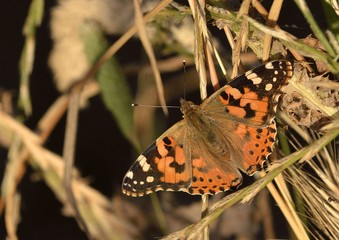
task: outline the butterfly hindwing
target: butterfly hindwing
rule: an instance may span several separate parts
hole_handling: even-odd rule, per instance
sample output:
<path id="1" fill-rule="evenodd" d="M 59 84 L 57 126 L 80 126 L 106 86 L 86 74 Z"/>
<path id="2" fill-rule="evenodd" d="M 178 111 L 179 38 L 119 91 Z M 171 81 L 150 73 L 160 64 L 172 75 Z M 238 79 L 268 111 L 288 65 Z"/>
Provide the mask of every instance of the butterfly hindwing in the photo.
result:
<path id="1" fill-rule="evenodd" d="M 241 164 L 240 169 L 241 169 L 250 176 L 261 169 L 263 164 L 267 159 L 267 158 L 272 152 L 273 146 L 275 142 L 276 130 L 275 120 L 271 120 L 273 121 L 268 125 L 262 126 L 252 126 L 241 124 L 238 125 L 236 129 L 236 134 L 240 138 L 238 146 L 242 152 Z"/>
<path id="2" fill-rule="evenodd" d="M 242 178 L 238 170 L 234 166 L 232 167 L 229 166 L 223 169 L 221 162 L 217 162 L 209 157 L 208 154 L 202 154 L 201 158 L 192 158 L 192 180 L 191 184 L 187 190 L 186 189 L 182 190 L 194 195 L 213 194 L 235 188 L 241 184 Z"/>

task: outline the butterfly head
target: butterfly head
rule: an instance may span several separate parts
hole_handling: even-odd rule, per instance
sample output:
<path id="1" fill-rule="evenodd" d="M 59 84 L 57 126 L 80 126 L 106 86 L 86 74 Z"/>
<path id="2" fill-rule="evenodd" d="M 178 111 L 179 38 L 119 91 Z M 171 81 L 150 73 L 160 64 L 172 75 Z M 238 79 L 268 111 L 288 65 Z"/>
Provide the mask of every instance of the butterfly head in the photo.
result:
<path id="1" fill-rule="evenodd" d="M 185 100 L 186 99 L 180 99 L 180 105 L 181 105 L 180 109 L 184 116 L 185 117 L 191 115 L 189 114 L 195 112 L 198 106 L 193 103 L 193 102 Z"/>

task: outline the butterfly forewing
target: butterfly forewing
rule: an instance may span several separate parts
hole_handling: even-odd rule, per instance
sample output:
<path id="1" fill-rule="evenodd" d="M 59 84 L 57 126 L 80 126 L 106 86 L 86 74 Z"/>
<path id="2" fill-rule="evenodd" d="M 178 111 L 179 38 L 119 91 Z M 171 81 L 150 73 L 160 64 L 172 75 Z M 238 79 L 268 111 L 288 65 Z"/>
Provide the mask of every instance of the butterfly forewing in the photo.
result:
<path id="1" fill-rule="evenodd" d="M 258 126 L 268 124 L 270 124 L 276 111 L 279 97 L 281 95 L 283 87 L 287 84 L 292 75 L 292 64 L 288 61 L 272 61 L 247 72 L 243 75 L 236 78 L 228 84 L 216 92 L 209 98 L 203 102 L 202 107 L 207 108 L 214 108 L 220 106 L 228 119 L 250 125 Z"/>
<path id="2" fill-rule="evenodd" d="M 186 189 L 189 187 L 192 177 L 192 169 L 189 150 L 188 146 L 184 148 L 183 141 L 185 137 L 184 121 L 180 121 L 169 129 L 152 144 L 147 149 L 143 154 L 139 156 L 135 163 L 131 167 L 124 178 L 122 187 L 123 191 L 126 195 L 139 196 L 153 192 L 162 190 L 171 191 L 179 191 L 182 189 Z"/>

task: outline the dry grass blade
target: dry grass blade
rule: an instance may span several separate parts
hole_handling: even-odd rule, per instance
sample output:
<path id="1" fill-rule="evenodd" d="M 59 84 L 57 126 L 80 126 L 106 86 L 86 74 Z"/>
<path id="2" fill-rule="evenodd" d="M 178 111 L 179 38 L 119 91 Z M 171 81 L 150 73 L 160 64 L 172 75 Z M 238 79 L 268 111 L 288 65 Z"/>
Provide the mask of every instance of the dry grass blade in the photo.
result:
<path id="1" fill-rule="evenodd" d="M 229 44 L 232 50 L 233 49 L 235 48 L 235 43 L 232 33 L 230 29 L 226 24 L 223 29 L 224 29 L 225 34 Z"/>
<path id="2" fill-rule="evenodd" d="M 76 142 L 76 139 L 78 124 L 79 101 L 81 88 L 76 88 L 72 91 L 68 110 L 67 115 L 66 129 L 64 142 L 63 153 L 63 158 L 65 162 L 64 175 L 63 183 L 65 188 L 66 194 L 67 199 L 71 206 L 74 212 L 75 217 L 79 224 L 83 229 L 89 239 L 93 239 L 87 225 L 82 216 L 79 210 L 77 202 L 73 192 L 72 183 L 72 172 L 74 165 L 74 158 Z"/>
<path id="3" fill-rule="evenodd" d="M 20 167 L 21 163 L 20 159 L 18 156 L 21 147 L 21 143 L 20 139 L 14 136 L 12 144 L 8 154 L 9 160 L 3 181 L 6 182 L 2 186 L 1 196 L 5 199 L 6 203 L 5 214 L 5 224 L 8 236 L 9 239 L 13 240 L 17 239 L 16 231 L 18 223 L 18 211 L 20 208 L 19 202 L 17 200 L 19 196 L 16 191 L 15 177 L 17 172 Z"/>
<path id="4" fill-rule="evenodd" d="M 232 78 L 236 77 L 238 74 L 238 69 L 240 62 L 240 53 L 246 49 L 247 45 L 248 37 L 248 33 L 249 29 L 248 22 L 247 20 L 242 18 L 243 16 L 248 14 L 249 9 L 251 0 L 245 0 L 241 5 L 239 12 L 237 16 L 237 20 L 242 19 L 239 33 L 236 38 L 235 48 L 232 49 L 232 59 L 233 69 L 231 77 Z"/>
<path id="5" fill-rule="evenodd" d="M 215 19 L 219 19 L 217 20 L 226 33 L 229 42 L 232 49 L 236 48 L 233 40 L 231 40 L 232 36 L 230 33 L 231 29 L 236 35 L 240 35 L 239 34 L 241 23 L 232 12 L 224 10 L 225 9 L 215 7 L 207 4 L 207 8 Z M 258 58 L 263 58 L 263 37 L 261 31 L 253 31 L 253 28 L 250 26 L 252 33 L 247 43 L 250 48 L 254 51 Z M 252 4 L 256 9 L 262 16 L 267 22 L 269 13 L 268 13 L 261 3 L 262 2 L 256 1 L 252 1 Z M 273 55 L 281 53 L 282 49 L 279 43 L 274 40 L 273 45 L 270 49 L 270 53 Z M 294 57 L 299 61 L 305 61 L 304 57 L 294 50 L 290 48 L 289 50 Z M 306 66 L 311 73 L 314 70 L 307 64 Z M 275 29 L 280 29 L 278 25 L 275 25 Z"/>
<path id="6" fill-rule="evenodd" d="M 274 37 L 280 40 L 285 45 L 291 49 L 296 51 L 305 56 L 307 56 L 318 60 L 327 64 L 331 72 L 335 73 L 334 74 L 338 73 L 339 65 L 334 59 L 329 58 L 327 54 L 304 43 L 300 40 L 296 39 L 295 37 L 288 33 L 282 30 L 274 30 L 265 26 L 261 24 L 249 17 L 245 16 L 253 27 L 265 33 L 271 34 Z"/>
<path id="7" fill-rule="evenodd" d="M 128 223 L 122 219 L 118 219 L 111 210 L 111 203 L 104 197 L 96 191 L 87 186 L 78 176 L 75 171 L 72 171 L 73 177 L 72 185 L 79 209 L 89 227 L 89 230 L 92 236 L 97 239 L 126 239 L 131 238 L 136 234 Z M 34 167 L 40 169 L 46 182 L 59 199 L 66 207 L 69 206 L 66 199 L 65 190 L 62 184 L 62 180 L 64 176 L 64 164 L 62 159 L 55 154 L 43 148 L 40 144 L 39 138 L 33 133 L 14 119 L 2 112 L 0 112 L 0 130 L 6 129 L 17 135 L 32 157 L 31 162 Z M 74 217 L 74 212 L 70 212 Z"/>
<path id="8" fill-rule="evenodd" d="M 217 74 L 213 60 L 211 52 L 209 51 L 210 50 L 206 51 L 207 62 L 210 76 L 211 82 L 214 89 L 215 90 L 219 89 L 220 87 Z M 217 51 L 214 52 L 217 53 Z"/>
<path id="9" fill-rule="evenodd" d="M 312 148 L 304 157 L 300 164 L 289 169 L 284 175 L 286 180 L 294 187 L 294 191 L 297 193 L 293 202 L 297 205 L 302 205 L 302 208 L 297 209 L 296 213 L 302 218 L 305 228 L 313 238 L 321 239 L 325 236 L 333 240 L 338 232 L 339 221 L 338 223 L 338 206 L 336 202 L 338 198 L 338 177 L 338 162 L 336 142 L 334 140 L 333 145 L 329 145 L 321 151 L 314 157 L 314 151 Z M 310 130 L 306 131 L 302 129 L 294 123 L 288 123 L 293 128 L 299 136 L 294 136 L 293 131 L 290 138 L 295 141 L 290 140 L 292 146 L 296 144 L 302 145 L 298 139 L 303 138 L 306 142 L 310 143 L 319 137 Z M 324 130 L 338 131 L 339 125 L 336 119 L 321 129 Z M 291 120 L 284 114 L 279 115 L 285 120 Z M 303 96 L 308 95 L 308 91 L 302 91 Z M 321 108 L 326 109 L 326 105 Z M 321 99 L 315 97 L 318 101 Z"/>
<path id="10" fill-rule="evenodd" d="M 45 142 L 48 137 L 55 126 L 62 117 L 67 108 L 70 95 L 66 94 L 58 98 L 45 114 L 38 124 L 39 140 L 41 144 Z M 29 154 L 26 148 L 22 148 L 20 152 L 14 160 L 15 164 L 15 174 L 13 177 L 13 184 L 9 187 L 7 183 L 11 183 L 11 180 L 5 182 L 2 186 L 2 188 L 6 188 L 7 190 L 13 188 L 13 190 L 9 190 L 14 193 L 18 183 L 20 182 L 26 170 L 25 164 Z M 98 87 L 96 82 L 90 82 L 86 84 L 82 95 L 86 96 L 90 96 L 94 93 L 98 93 Z M 0 198 L 0 211 L 1 213 L 6 203 L 6 199 Z M 11 145 L 12 137 L 8 135 L 6 143 L 6 147 Z M 5 176 L 8 174 L 6 169 L 4 179 L 8 178 Z M 3 131 L 1 136 L 6 136 Z M 9 170 L 12 167 L 8 167 Z"/>
<path id="11" fill-rule="evenodd" d="M 241 6 L 237 15 L 237 18 L 242 20 L 242 24 L 240 28 L 240 33 L 238 36 L 238 40 L 240 43 L 240 47 L 239 51 L 243 51 L 247 48 L 248 34 L 249 26 L 248 28 L 248 23 L 246 19 L 242 19 L 242 16 L 247 15 L 248 15 L 251 3 L 251 0 L 246 0 L 242 2 Z M 233 62 L 234 65 L 237 62 Z"/>
<path id="12" fill-rule="evenodd" d="M 291 196 L 287 187 L 284 179 L 280 173 L 274 180 L 276 183 L 278 187 L 279 191 L 277 189 L 273 184 L 274 183 L 269 183 L 267 186 L 272 196 L 279 207 L 279 208 L 288 222 L 290 227 L 298 238 L 299 239 L 310 239 L 308 238 L 307 233 L 304 228 L 301 220 L 298 216 L 294 207 L 294 205 Z"/>
<path id="13" fill-rule="evenodd" d="M 339 119 L 338 117 L 330 123 L 323 127 L 322 128 L 321 130 L 323 131 L 327 131 L 335 129 L 339 126 Z"/>
<path id="14" fill-rule="evenodd" d="M 312 224 L 308 226 L 309 232 L 316 238 L 321 238 L 321 234 L 318 236 L 318 230 L 320 229 L 322 233 L 331 239 L 335 239 L 339 230 L 339 207 L 338 203 L 339 199 L 339 190 L 338 188 L 339 184 L 337 176 L 339 175 L 339 171 L 338 166 L 339 166 L 338 159 L 327 159 L 321 158 L 322 163 L 314 163 L 313 160 L 309 160 L 308 162 L 312 167 L 316 174 L 311 174 L 298 167 L 293 167 L 286 172 L 286 178 L 293 183 L 293 185 L 298 192 L 307 214 L 306 216 Z"/>
<path id="15" fill-rule="evenodd" d="M 201 0 L 197 1 L 189 0 L 190 7 L 192 12 L 192 14 L 194 21 L 195 38 L 194 47 L 195 64 L 199 75 L 201 100 L 207 98 L 207 88 L 206 90 L 207 84 L 206 70 L 205 61 L 205 56 L 204 52 L 207 51 L 206 44 L 208 40 L 208 33 L 206 21 L 206 17 L 204 9 L 205 5 Z"/>
<path id="16" fill-rule="evenodd" d="M 201 212 L 202 210 L 201 218 L 205 217 L 206 216 L 209 209 L 209 197 L 208 195 L 205 195 L 201 196 L 202 203 L 201 206 Z M 206 240 L 210 239 L 209 238 L 209 228 L 207 227 L 205 227 L 202 232 L 201 239 Z"/>
<path id="17" fill-rule="evenodd" d="M 140 39 L 146 52 L 151 64 L 151 66 L 154 76 L 159 97 L 160 103 L 165 114 L 168 115 L 168 111 L 166 107 L 166 103 L 164 95 L 164 90 L 161 78 L 160 72 L 158 68 L 157 63 L 153 49 L 151 44 L 147 36 L 144 19 L 143 18 L 141 10 L 140 3 L 138 0 L 134 0 L 135 18 L 135 23 L 137 27 Z"/>
<path id="18" fill-rule="evenodd" d="M 268 15 L 268 19 L 266 23 L 267 26 L 272 28 L 276 25 L 276 21 L 278 20 L 280 12 L 282 6 L 283 0 L 275 0 L 272 5 L 270 11 Z M 263 61 L 267 61 L 269 58 L 269 56 L 271 48 L 272 41 L 272 37 L 271 35 L 266 33 L 264 37 L 263 52 Z"/>
<path id="19" fill-rule="evenodd" d="M 2 186 L 3 190 L 2 195 L 4 197 L 11 194 L 13 196 L 8 198 L 13 198 L 16 191 L 17 185 L 21 180 L 26 170 L 25 164 L 29 154 L 26 148 L 22 148 L 20 153 L 16 154 L 15 158 L 11 155 L 9 155 L 10 158 L 8 167 L 4 175 L 4 180 Z M 50 108 L 41 120 L 38 125 L 39 135 L 41 143 L 45 142 L 52 130 L 63 115 L 68 105 L 68 95 L 64 95 L 59 98 Z M 0 199 L 0 212 L 2 212 L 4 208 L 7 201 L 7 197 Z M 6 146 L 11 146 L 12 136 L 7 137 Z M 94 89 L 92 87 L 85 89 Z M 1 135 L 4 136 L 4 134 Z"/>

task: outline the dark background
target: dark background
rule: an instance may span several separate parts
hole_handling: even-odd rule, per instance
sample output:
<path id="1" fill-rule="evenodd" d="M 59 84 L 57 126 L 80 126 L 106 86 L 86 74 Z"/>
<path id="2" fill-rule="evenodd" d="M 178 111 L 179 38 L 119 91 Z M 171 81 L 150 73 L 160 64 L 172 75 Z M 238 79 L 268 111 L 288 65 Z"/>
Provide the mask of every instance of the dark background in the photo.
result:
<path id="1" fill-rule="evenodd" d="M 122 178 L 133 160 L 133 149 L 128 142 L 124 139 L 110 114 L 105 108 L 99 96 L 91 99 L 90 107 L 80 112 L 76 157 L 76 165 L 84 177 L 90 177 L 92 186 L 108 197 L 119 191 Z M 18 230 L 19 239 L 87 239 L 73 218 L 64 217 L 60 212 L 62 206 L 56 199 L 52 191 L 47 187 L 43 181 L 31 181 L 30 175 L 34 171 L 29 167 L 19 187 L 22 198 L 21 219 Z M 2 0 L 0 8 L 0 89 L 13 90 L 14 98 L 18 98 L 19 76 L 19 61 L 24 41 L 22 29 L 27 14 L 30 1 L 22 1 L 16 0 L 6 1 Z M 33 106 L 33 115 L 25 122 L 29 128 L 34 129 L 38 121 L 59 95 L 54 85 L 52 74 L 47 64 L 49 54 L 52 44 L 50 37 L 49 23 L 50 19 L 50 9 L 55 5 L 57 1 L 45 1 L 45 11 L 42 26 L 37 29 L 35 59 L 30 87 Z M 312 32 L 299 11 L 292 1 L 285 1 L 279 24 L 289 32 L 299 37 L 305 37 Z M 62 149 L 64 136 L 65 118 L 58 125 L 46 143 L 46 147 L 58 154 L 62 154 Z M 129 56 L 137 57 L 142 51 L 140 43 L 136 40 L 131 40 L 118 54 L 118 58 L 128 61 Z M 325 19 L 322 13 L 320 1 L 308 1 L 312 10 L 320 25 L 325 24 Z M 5 149 L 0 149 L 0 175 L 2 179 L 6 161 L 6 153 Z M 4 239 L 6 235 L 2 215 L 0 223 L 0 239 Z M 278 228 L 279 237 L 288 238 L 283 232 L 285 228 L 281 228 L 280 233 Z M 276 213 L 278 218 L 282 216 Z M 116 38 L 112 37 L 111 42 Z"/>

